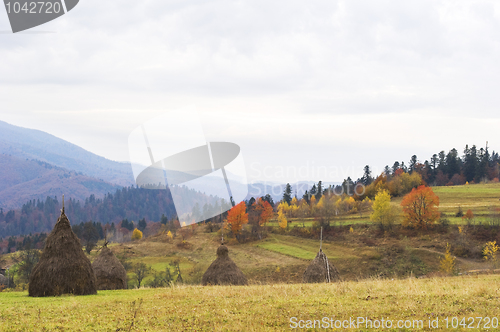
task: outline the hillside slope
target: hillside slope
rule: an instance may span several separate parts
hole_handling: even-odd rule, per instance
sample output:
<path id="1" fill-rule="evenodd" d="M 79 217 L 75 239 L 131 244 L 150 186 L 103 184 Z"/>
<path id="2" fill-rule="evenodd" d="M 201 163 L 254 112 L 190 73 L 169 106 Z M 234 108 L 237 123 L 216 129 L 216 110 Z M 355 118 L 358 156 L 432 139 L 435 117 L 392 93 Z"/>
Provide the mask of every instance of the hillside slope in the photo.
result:
<path id="1" fill-rule="evenodd" d="M 29 160 L 3 154 L 0 154 L 0 206 L 3 210 L 18 208 L 29 200 L 36 199 L 44 200 L 47 196 L 54 197 L 54 196 L 61 197 L 64 193 L 67 198 L 71 198 L 83 201 L 92 194 L 98 197 L 104 196 L 107 192 L 114 192 L 120 186 L 79 173 L 36 160 Z"/>
<path id="2" fill-rule="evenodd" d="M 115 184 L 123 186 L 134 185 L 134 181 L 130 164 L 112 161 L 100 156 L 94 154 L 82 148 L 47 133 L 37 130 L 24 128 L 16 126 L 0 121 L 0 154 L 4 154 L 26 159 L 34 159 L 46 162 L 53 165 L 71 170 Z"/>

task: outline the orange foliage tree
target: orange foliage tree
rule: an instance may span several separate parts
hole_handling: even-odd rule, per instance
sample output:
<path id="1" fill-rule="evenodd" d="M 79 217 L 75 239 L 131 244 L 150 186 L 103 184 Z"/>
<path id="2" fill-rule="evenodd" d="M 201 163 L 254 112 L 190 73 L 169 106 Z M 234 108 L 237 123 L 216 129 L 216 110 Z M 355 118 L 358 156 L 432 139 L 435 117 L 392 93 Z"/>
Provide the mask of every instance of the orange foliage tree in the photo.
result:
<path id="1" fill-rule="evenodd" d="M 232 233 L 236 236 L 240 231 L 242 229 L 243 225 L 248 223 L 248 214 L 246 211 L 246 205 L 243 201 L 236 205 L 230 210 L 228 212 L 227 218 L 227 222 L 230 224 Z"/>
<path id="2" fill-rule="evenodd" d="M 404 218 L 403 223 L 404 226 L 410 226 L 414 228 L 427 229 L 428 226 L 433 224 L 440 217 L 440 213 L 438 211 L 439 201 L 439 197 L 435 194 L 431 188 L 423 185 L 422 185 L 417 188 L 415 188 L 403 198 L 401 205 L 403 209 Z"/>
<path id="3" fill-rule="evenodd" d="M 462 219 L 466 219 L 469 223 L 470 222 L 474 219 L 474 215 L 471 209 L 468 209 L 466 213 L 462 218 Z"/>

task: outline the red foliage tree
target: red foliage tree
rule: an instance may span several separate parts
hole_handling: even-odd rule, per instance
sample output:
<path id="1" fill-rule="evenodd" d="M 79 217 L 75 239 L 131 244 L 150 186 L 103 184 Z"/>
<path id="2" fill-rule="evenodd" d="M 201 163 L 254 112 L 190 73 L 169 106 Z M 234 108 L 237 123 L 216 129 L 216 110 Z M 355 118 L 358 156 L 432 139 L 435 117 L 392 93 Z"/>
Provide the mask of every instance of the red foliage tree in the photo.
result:
<path id="1" fill-rule="evenodd" d="M 403 198 L 401 205 L 403 209 L 404 217 L 403 225 L 410 226 L 414 228 L 427 229 L 428 226 L 433 224 L 441 216 L 438 210 L 439 202 L 439 197 L 433 192 L 431 188 L 422 185 L 417 188 L 415 188 Z"/>

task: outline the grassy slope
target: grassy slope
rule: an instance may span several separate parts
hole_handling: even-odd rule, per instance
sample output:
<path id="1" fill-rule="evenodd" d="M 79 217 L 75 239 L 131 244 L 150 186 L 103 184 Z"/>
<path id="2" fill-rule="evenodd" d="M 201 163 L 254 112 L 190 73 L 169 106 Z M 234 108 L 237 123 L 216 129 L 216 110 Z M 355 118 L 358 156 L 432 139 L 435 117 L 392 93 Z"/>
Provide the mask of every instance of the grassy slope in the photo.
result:
<path id="1" fill-rule="evenodd" d="M 458 186 L 450 186 L 432 187 L 433 191 L 437 194 L 440 199 L 440 203 L 439 210 L 446 215 L 446 217 L 454 223 L 462 223 L 462 219 L 454 217 L 460 206 L 464 213 L 469 209 L 471 209 L 478 220 L 483 221 L 490 216 L 491 212 L 496 208 L 500 208 L 500 183 L 490 183 L 488 184 L 474 184 Z M 402 197 L 393 200 L 393 203 L 400 204 Z"/>
<path id="2" fill-rule="evenodd" d="M 54 298 L 29 298 L 26 293 L 0 293 L 0 331 L 45 331 L 49 330 L 72 331 L 166 331 L 170 330 L 223 331 L 272 331 L 289 329 L 291 316 L 304 320 L 331 317 L 342 320 L 359 317 L 369 317 L 373 320 L 377 319 L 406 320 L 423 320 L 426 325 L 429 317 L 440 317 L 440 328 L 431 331 L 445 331 L 444 317 L 500 317 L 499 287 L 492 287 L 500 282 L 500 276 L 491 276 L 475 277 L 390 280 L 366 280 L 359 282 L 344 282 L 332 284 L 258 285 L 243 287 L 216 287 L 184 286 L 159 289 L 149 289 L 114 291 L 100 291 L 96 296 L 65 296 Z M 413 331 L 418 329 L 394 329 L 386 329 L 386 331 Z"/>

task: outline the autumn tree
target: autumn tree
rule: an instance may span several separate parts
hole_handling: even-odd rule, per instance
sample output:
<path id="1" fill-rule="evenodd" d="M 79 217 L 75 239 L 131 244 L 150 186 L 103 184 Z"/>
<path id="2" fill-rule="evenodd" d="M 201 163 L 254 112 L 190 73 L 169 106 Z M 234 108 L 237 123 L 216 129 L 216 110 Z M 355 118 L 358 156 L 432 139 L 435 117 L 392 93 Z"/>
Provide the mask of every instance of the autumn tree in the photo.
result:
<path id="1" fill-rule="evenodd" d="M 277 216 L 279 226 L 283 229 L 284 229 L 288 226 L 288 222 L 286 217 L 282 210 L 279 210 L 278 213 L 278 218 Z"/>
<path id="2" fill-rule="evenodd" d="M 440 270 L 445 273 L 449 275 L 453 275 L 456 271 L 455 261 L 455 257 L 451 255 L 450 249 L 450 245 L 448 243 L 446 247 L 446 252 L 444 258 L 440 260 Z"/>
<path id="3" fill-rule="evenodd" d="M 135 228 L 132 234 L 132 235 L 131 239 L 134 240 L 138 240 L 142 239 L 143 235 L 143 234 L 139 229 Z"/>
<path id="4" fill-rule="evenodd" d="M 274 211 L 272 207 L 269 203 L 269 202 L 265 201 L 261 198 L 260 198 L 256 201 L 255 206 L 256 204 L 255 208 L 259 213 L 258 222 L 261 226 L 265 224 L 273 217 Z"/>
<path id="5" fill-rule="evenodd" d="M 323 195 L 320 199 L 316 205 L 316 211 L 319 216 L 320 217 L 322 226 L 326 225 L 330 226 L 330 222 L 333 218 L 335 214 L 336 209 L 335 205 L 335 201 L 333 197 L 333 195 Z"/>
<path id="6" fill-rule="evenodd" d="M 484 247 L 483 252 L 483 256 L 486 261 L 491 262 L 493 268 L 497 268 L 498 262 L 497 254 L 500 248 L 497 246 L 496 241 L 491 241 L 493 242 L 487 242 Z"/>
<path id="7" fill-rule="evenodd" d="M 415 188 L 403 198 L 401 205 L 403 209 L 404 216 L 403 225 L 406 226 L 410 226 L 414 228 L 425 229 L 439 219 L 440 215 L 438 211 L 439 201 L 439 197 L 435 194 L 431 188 L 423 185 L 422 185 L 417 188 Z"/>
<path id="8" fill-rule="evenodd" d="M 310 209 L 308 203 L 306 199 L 301 199 L 300 204 L 298 207 L 297 213 L 298 217 L 302 219 L 303 223 L 303 227 L 305 227 L 305 219 L 308 217 Z"/>
<path id="9" fill-rule="evenodd" d="M 246 204 L 242 201 L 229 210 L 227 216 L 227 222 L 230 224 L 233 235 L 237 237 L 244 225 L 248 223 L 248 214 L 246 211 Z"/>
<path id="10" fill-rule="evenodd" d="M 248 208 L 249 222 L 252 226 L 252 236 L 257 237 L 260 239 L 262 238 L 261 231 L 261 226 L 265 225 L 272 217 L 274 213 L 273 209 L 269 202 L 262 199 L 263 198 L 258 198 L 258 200 L 254 200 L 253 204 Z"/>
<path id="11" fill-rule="evenodd" d="M 466 213 L 461 217 L 466 220 L 469 225 L 473 220 L 474 218 L 474 215 L 471 209 L 468 209 Z"/>
<path id="12" fill-rule="evenodd" d="M 397 208 L 391 204 L 391 198 L 389 192 L 386 190 L 380 190 L 376 195 L 373 204 L 373 212 L 370 216 L 371 221 L 378 224 L 382 229 L 387 228 L 391 228 L 394 223 L 396 222 L 399 217 L 399 212 Z"/>

